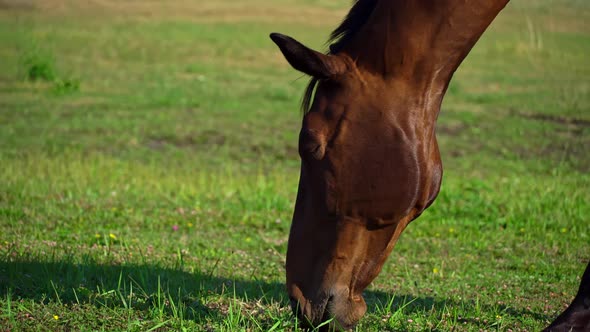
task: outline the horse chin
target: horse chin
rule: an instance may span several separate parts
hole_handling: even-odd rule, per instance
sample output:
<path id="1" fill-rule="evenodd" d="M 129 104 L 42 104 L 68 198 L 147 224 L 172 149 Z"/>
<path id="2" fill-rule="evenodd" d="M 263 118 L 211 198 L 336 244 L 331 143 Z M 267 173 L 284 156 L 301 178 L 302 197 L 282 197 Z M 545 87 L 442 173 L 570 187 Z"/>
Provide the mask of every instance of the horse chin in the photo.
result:
<path id="1" fill-rule="evenodd" d="M 294 315 L 298 317 L 302 325 L 306 328 L 316 329 L 320 326 L 319 331 L 345 331 L 353 329 L 364 315 L 367 309 L 366 304 L 362 296 L 350 296 L 344 292 L 337 294 L 314 301 L 312 306 L 308 301 L 306 305 L 301 305 L 295 298 L 291 298 L 291 305 Z"/>
<path id="2" fill-rule="evenodd" d="M 328 305 L 329 316 L 333 318 L 331 325 L 335 330 L 349 330 L 353 329 L 364 315 L 367 309 L 366 303 L 361 295 L 350 296 L 346 295 L 347 296 L 334 296 Z"/>

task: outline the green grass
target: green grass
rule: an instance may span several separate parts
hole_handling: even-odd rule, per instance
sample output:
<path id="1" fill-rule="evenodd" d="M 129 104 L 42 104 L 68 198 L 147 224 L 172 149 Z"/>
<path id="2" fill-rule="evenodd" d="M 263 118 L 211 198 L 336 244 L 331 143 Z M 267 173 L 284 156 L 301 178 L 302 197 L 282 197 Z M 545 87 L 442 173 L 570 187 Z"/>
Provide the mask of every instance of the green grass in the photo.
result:
<path id="1" fill-rule="evenodd" d="M 237 0 L 189 2 L 101 2 L 101 6 L 71 1 L 53 1 L 31 7 L 7 4 L 0 12 L 0 231 L 0 326 L 10 331 L 70 330 L 298 331 L 300 323 L 291 315 L 284 287 L 284 257 L 298 174 L 297 138 L 300 122 L 298 102 L 307 80 L 290 68 L 267 36 L 272 30 L 287 33 L 317 49 L 346 12 L 347 3 L 331 0 L 270 2 Z M 437 127 L 445 170 L 442 192 L 433 206 L 407 228 L 376 281 L 364 292 L 369 308 L 357 331 L 506 331 L 536 331 L 547 325 L 572 299 L 589 256 L 590 175 L 590 68 L 586 59 L 590 49 L 590 6 L 581 0 L 513 2 L 502 12 L 457 72 L 446 97 Z"/>

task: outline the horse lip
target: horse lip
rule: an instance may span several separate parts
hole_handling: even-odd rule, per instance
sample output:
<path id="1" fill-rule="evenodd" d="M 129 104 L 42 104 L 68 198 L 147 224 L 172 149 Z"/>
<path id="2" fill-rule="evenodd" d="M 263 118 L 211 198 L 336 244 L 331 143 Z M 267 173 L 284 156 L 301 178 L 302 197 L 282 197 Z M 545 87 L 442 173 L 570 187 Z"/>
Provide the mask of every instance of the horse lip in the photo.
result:
<path id="1" fill-rule="evenodd" d="M 298 309 L 299 308 L 297 300 L 293 297 L 291 296 L 289 297 L 290 301 L 290 305 L 293 312 L 297 315 L 297 312 L 296 312 Z"/>
<path id="2" fill-rule="evenodd" d="M 334 296 L 328 296 L 324 301 L 324 302 L 322 305 L 322 316 L 320 324 L 331 318 L 330 316 L 331 314 L 328 309 L 328 306 L 331 301 L 332 301 L 333 297 Z"/>
<path id="3" fill-rule="evenodd" d="M 330 318 L 330 314 L 327 309 L 328 305 L 332 298 L 331 296 L 326 296 L 321 300 L 320 304 L 316 306 L 311 308 L 312 312 L 311 313 L 314 319 L 311 321 L 312 325 L 318 325 L 324 322 L 328 319 Z"/>
<path id="4" fill-rule="evenodd" d="M 312 306 L 309 313 L 313 317 L 307 317 L 301 305 L 294 297 L 290 297 L 290 302 L 291 308 L 295 316 L 303 321 L 312 328 L 316 325 L 320 324 L 331 318 L 329 313 L 327 309 L 329 304 L 332 299 L 332 296 L 325 296 L 319 303 L 319 305 Z"/>

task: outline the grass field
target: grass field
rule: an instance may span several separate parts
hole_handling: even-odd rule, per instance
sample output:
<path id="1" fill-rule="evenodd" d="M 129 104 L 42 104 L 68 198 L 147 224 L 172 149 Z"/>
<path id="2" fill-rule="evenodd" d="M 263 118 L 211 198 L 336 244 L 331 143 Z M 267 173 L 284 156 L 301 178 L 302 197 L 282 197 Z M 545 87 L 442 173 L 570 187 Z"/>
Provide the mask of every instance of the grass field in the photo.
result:
<path id="1" fill-rule="evenodd" d="M 290 311 L 284 287 L 284 262 L 289 225 L 296 192 L 299 161 L 296 144 L 301 115 L 297 107 L 307 79 L 291 69 L 267 36 L 272 30 L 289 34 L 318 49 L 348 10 L 348 0 L 102 1 L 47 0 L 37 1 L 0 0 L 0 331 L 179 331 L 299 331 Z M 445 170 L 442 192 L 433 206 L 406 229 L 379 277 L 365 292 L 369 308 L 357 331 L 539 331 L 570 303 L 590 254 L 590 3 L 577 0 L 514 1 L 501 13 L 454 76 L 439 117 L 438 133 Z"/>

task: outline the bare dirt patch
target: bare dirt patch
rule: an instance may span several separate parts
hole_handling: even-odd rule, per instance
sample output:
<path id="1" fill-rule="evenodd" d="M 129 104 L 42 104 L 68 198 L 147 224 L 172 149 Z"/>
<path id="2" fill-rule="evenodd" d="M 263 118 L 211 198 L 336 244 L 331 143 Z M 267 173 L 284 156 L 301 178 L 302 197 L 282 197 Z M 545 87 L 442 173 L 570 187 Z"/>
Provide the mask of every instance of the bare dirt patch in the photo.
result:
<path id="1" fill-rule="evenodd" d="M 35 7 L 35 1 L 31 0 L 0 0 L 0 10 L 33 10 Z"/>
<path id="2" fill-rule="evenodd" d="M 556 115 L 545 114 L 539 113 L 519 113 L 514 111 L 512 112 L 524 118 L 541 121 L 550 122 L 555 124 L 564 125 L 573 125 L 583 127 L 590 127 L 590 120 L 578 118 L 560 116 Z"/>
<path id="3" fill-rule="evenodd" d="M 212 130 L 208 130 L 194 135 L 180 136 L 156 136 L 148 138 L 144 145 L 151 149 L 156 150 L 160 150 L 167 146 L 172 146 L 185 149 L 194 149 L 205 146 L 221 146 L 225 144 L 227 139 L 225 135 L 219 132 Z"/>
<path id="4" fill-rule="evenodd" d="M 557 163 L 566 163 L 580 171 L 585 172 L 590 169 L 590 160 L 588 157 L 588 150 L 590 147 L 590 135 L 588 135 L 590 127 L 590 120 L 586 119 L 539 113 L 529 113 L 512 110 L 509 112 L 516 116 L 535 121 L 550 123 L 555 126 L 551 132 L 552 140 L 537 146 L 531 146 L 526 149 L 518 149 L 517 153 L 520 157 L 527 158 L 543 158 L 547 160 L 552 160 Z"/>
<path id="5" fill-rule="evenodd" d="M 439 134 L 449 136 L 457 136 L 467 128 L 467 124 L 460 122 L 454 122 L 450 123 L 437 123 L 436 128 L 436 133 Z"/>

